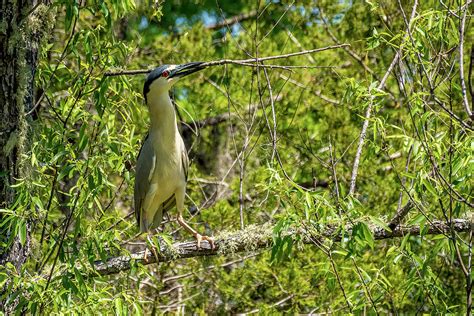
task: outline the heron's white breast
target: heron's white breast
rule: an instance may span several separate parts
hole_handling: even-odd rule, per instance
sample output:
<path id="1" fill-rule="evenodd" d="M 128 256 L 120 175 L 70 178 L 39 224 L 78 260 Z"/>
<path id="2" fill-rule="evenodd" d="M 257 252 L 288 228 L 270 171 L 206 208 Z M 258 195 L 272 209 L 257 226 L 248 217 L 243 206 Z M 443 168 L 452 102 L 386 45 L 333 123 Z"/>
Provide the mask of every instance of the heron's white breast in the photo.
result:
<path id="1" fill-rule="evenodd" d="M 182 166 L 181 145 L 176 141 L 163 141 L 163 139 L 152 139 L 152 141 L 156 158 L 155 167 L 151 179 L 151 184 L 155 184 L 157 189 L 156 191 L 153 204 L 159 205 L 168 199 L 179 188 L 181 188 L 186 185 Z M 178 136 L 180 138 L 178 131 L 176 131 Z"/>

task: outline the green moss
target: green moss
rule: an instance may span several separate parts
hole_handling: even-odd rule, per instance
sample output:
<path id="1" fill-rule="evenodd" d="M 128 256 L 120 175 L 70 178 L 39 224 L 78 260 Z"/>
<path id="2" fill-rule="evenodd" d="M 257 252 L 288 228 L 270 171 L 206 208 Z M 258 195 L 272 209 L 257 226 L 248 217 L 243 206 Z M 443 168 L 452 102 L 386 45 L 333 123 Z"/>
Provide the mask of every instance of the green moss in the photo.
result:
<path id="1" fill-rule="evenodd" d="M 258 248 L 258 245 L 265 243 L 270 243 L 272 236 L 272 227 L 269 223 L 262 225 L 251 225 L 247 226 L 244 230 L 229 232 L 225 231 L 216 236 L 216 241 L 219 245 L 218 253 L 222 255 L 232 254 L 239 250 L 252 251 Z"/>
<path id="2" fill-rule="evenodd" d="M 18 141 L 18 133 L 14 132 L 12 133 L 11 133 L 9 138 L 4 148 L 3 147 L 3 151 L 5 155 L 9 155 L 17 143 Z"/>
<path id="3" fill-rule="evenodd" d="M 169 246 L 164 243 L 165 245 L 163 249 L 161 249 L 162 253 L 166 258 L 170 258 L 173 260 L 178 259 L 181 253 L 179 247 L 173 244 Z"/>
<path id="4" fill-rule="evenodd" d="M 29 146 L 26 142 L 27 138 L 29 125 L 27 120 L 26 109 L 34 106 L 34 99 L 32 90 L 34 78 L 32 78 L 33 70 L 37 65 L 27 61 L 27 54 L 32 54 L 36 55 L 32 60 L 36 60 L 41 42 L 47 37 L 47 35 L 54 25 L 54 15 L 47 5 L 40 4 L 24 21 L 19 27 L 19 31 L 14 33 L 15 34 L 10 41 L 10 47 L 15 47 L 17 58 L 17 69 L 18 87 L 16 95 L 16 101 L 18 117 L 18 129 L 15 137 L 10 144 L 12 146 L 9 150 L 15 145 L 20 153 L 24 153 Z M 19 167 L 19 172 L 21 176 L 25 174 L 27 162 L 26 164 L 23 156 L 20 156 Z M 27 99 L 30 104 L 24 104 Z"/>

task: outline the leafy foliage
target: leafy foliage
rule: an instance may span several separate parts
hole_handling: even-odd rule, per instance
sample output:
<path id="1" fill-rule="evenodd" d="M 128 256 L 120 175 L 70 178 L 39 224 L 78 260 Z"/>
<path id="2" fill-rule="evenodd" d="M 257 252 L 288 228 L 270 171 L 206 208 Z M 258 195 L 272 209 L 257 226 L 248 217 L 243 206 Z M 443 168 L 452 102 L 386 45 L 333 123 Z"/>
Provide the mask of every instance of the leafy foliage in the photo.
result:
<path id="1" fill-rule="evenodd" d="M 410 200 L 414 206 L 402 223 L 425 226 L 435 219 L 472 218 L 472 122 L 464 111 L 459 70 L 460 18 L 466 8 L 453 5 L 449 9 L 437 1 L 420 1 L 415 17 L 410 20 L 411 3 L 399 6 L 397 1 L 265 1 L 257 7 L 255 2 L 167 1 L 158 5 L 152 1 L 95 0 L 86 4 L 78 1 L 54 1 L 49 9 L 57 12 L 56 25 L 48 43 L 43 46 L 36 75 L 37 107 L 31 111 L 30 150 L 22 160 L 27 175 L 16 183 L 16 202 L 2 213 L 3 248 L 17 235 L 25 243 L 27 222 L 33 223 L 31 258 L 20 272 L 7 265 L 0 271 L 0 286 L 8 284 L 9 301 L 20 298 L 16 310 L 40 314 L 53 313 L 138 315 L 170 311 L 221 314 L 256 310 L 263 314 L 278 312 L 315 313 L 465 313 L 471 275 L 465 276 L 461 267 L 471 265 L 472 235 L 455 233 L 433 236 L 423 234 L 376 242 L 369 228 L 374 225 L 387 229 L 391 217 Z M 188 219 L 198 230 L 213 233 L 240 229 L 240 223 L 261 225 L 268 222 L 274 226 L 272 251 L 253 251 L 240 261 L 235 255 L 183 260 L 144 267 L 136 264 L 132 270 L 108 277 L 91 277 L 95 261 L 143 249 L 146 243 L 138 232 L 132 213 L 135 159 L 148 126 L 148 113 L 141 94 L 144 76 L 106 76 L 108 72 L 201 60 L 236 59 L 277 55 L 347 42 L 351 47 L 280 60 L 280 65 L 309 67 L 286 69 L 228 65 L 207 69 L 178 83 L 173 92 L 182 129 L 192 161 L 188 186 Z M 373 107 L 358 170 L 356 194 L 349 194 L 350 179 L 362 124 L 368 108 Z M 172 221 L 165 224 L 158 242 L 191 238 Z M 209 26 L 225 18 L 254 10 L 258 12 L 242 22 L 215 29 Z M 303 246 L 304 234 L 294 239 L 285 234 L 290 230 L 314 231 L 314 246 Z M 342 241 L 315 237 L 319 228 L 331 225 Z M 219 123 L 196 129 L 194 123 L 228 113 L 233 115 Z M 381 89 L 380 83 L 397 53 L 401 56 Z M 474 33 L 466 22 L 465 43 L 472 43 Z"/>

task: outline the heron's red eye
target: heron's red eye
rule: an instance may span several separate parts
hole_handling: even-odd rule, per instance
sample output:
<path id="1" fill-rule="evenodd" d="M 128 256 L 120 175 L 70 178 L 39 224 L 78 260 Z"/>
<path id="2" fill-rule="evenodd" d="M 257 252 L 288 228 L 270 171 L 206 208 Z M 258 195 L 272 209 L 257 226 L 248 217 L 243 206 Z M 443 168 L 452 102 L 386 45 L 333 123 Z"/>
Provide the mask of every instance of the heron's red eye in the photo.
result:
<path id="1" fill-rule="evenodd" d="M 169 76 L 169 72 L 168 71 L 164 71 L 162 74 L 162 77 L 166 77 L 165 78 Z"/>

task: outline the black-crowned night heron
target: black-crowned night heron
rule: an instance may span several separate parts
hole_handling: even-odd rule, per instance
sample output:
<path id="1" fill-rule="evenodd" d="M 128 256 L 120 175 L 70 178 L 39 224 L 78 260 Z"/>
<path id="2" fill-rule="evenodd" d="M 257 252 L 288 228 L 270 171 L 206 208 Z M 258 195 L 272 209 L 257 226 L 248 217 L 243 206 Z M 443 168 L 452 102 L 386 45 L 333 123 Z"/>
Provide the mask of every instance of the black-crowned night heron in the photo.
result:
<path id="1" fill-rule="evenodd" d="M 201 235 L 184 221 L 183 216 L 188 167 L 188 161 L 187 152 L 182 138 L 178 130 L 175 110 L 169 95 L 169 89 L 181 78 L 204 68 L 200 63 L 196 62 L 179 65 L 163 65 L 153 70 L 148 76 L 144 85 L 143 94 L 150 113 L 150 128 L 139 153 L 136 168 L 135 188 L 134 193 L 136 218 L 141 232 L 147 232 L 158 227 L 161 223 L 164 213 L 176 205 L 177 209 L 177 222 L 195 237 L 199 248 L 202 240 L 207 240 L 214 249 L 214 240 L 210 237 Z"/>

